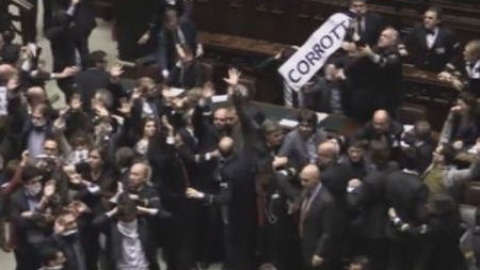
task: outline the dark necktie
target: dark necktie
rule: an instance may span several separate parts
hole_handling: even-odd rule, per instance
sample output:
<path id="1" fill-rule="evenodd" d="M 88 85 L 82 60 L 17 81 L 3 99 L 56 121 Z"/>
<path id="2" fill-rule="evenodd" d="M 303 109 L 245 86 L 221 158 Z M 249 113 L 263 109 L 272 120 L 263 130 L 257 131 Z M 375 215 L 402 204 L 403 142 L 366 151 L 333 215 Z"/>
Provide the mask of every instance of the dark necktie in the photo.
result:
<path id="1" fill-rule="evenodd" d="M 426 34 L 429 35 L 434 35 L 435 33 L 435 31 L 431 29 L 425 29 Z"/>

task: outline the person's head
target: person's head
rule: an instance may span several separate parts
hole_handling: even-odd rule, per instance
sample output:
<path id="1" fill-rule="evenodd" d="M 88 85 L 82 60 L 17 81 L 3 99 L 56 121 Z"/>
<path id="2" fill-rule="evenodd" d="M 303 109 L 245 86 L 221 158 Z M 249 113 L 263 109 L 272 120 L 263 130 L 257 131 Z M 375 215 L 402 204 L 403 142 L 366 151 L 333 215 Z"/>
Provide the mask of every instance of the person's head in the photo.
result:
<path id="1" fill-rule="evenodd" d="M 350 11 L 354 13 L 355 15 L 360 16 L 364 16 L 368 10 L 366 0 L 351 0 L 350 3 Z"/>
<path id="2" fill-rule="evenodd" d="M 22 171 L 21 177 L 22 183 L 27 193 L 31 196 L 39 196 L 42 191 L 42 173 L 39 169 L 34 166 L 29 165 L 25 167 L 24 167 Z"/>
<path id="3" fill-rule="evenodd" d="M 158 94 L 158 89 L 157 85 L 153 79 L 149 77 L 140 77 L 142 78 L 138 78 L 135 82 L 135 88 L 137 88 L 143 96 L 147 98 L 151 98 L 157 96 Z"/>
<path id="4" fill-rule="evenodd" d="M 117 216 L 118 220 L 122 222 L 129 223 L 133 221 L 137 218 L 137 209 L 136 204 L 129 199 L 127 194 L 122 194 L 121 198 L 117 207 Z"/>
<path id="5" fill-rule="evenodd" d="M 320 171 L 319 169 L 316 165 L 310 164 L 304 167 L 301 171 L 299 177 L 300 175 L 300 179 L 302 187 L 306 190 L 311 190 L 317 186 L 317 185 L 320 181 Z"/>
<path id="6" fill-rule="evenodd" d="M 318 154 L 318 165 L 320 168 L 324 168 L 328 167 L 336 162 L 338 158 L 339 152 L 339 147 L 337 143 L 329 140 L 329 141 L 324 142 L 319 145 L 317 150 Z"/>
<path id="7" fill-rule="evenodd" d="M 47 269 L 51 269 L 62 270 L 64 265 L 66 262 L 66 258 L 63 252 L 59 249 L 52 246 L 47 245 L 40 248 L 39 253 L 42 262 L 42 266 Z"/>
<path id="8" fill-rule="evenodd" d="M 476 39 L 478 40 L 473 40 L 468 42 L 465 47 L 463 53 L 464 61 L 467 62 L 474 63 L 480 59 L 480 39 Z"/>
<path id="9" fill-rule="evenodd" d="M 477 104 L 476 98 L 471 94 L 467 92 L 460 92 L 460 93 L 456 102 L 455 106 L 457 110 L 456 112 L 460 114 L 471 114 L 475 112 Z"/>
<path id="10" fill-rule="evenodd" d="M 299 124 L 298 126 L 298 130 L 300 134 L 303 139 L 307 139 L 311 136 L 312 136 L 316 129 L 316 127 L 318 120 L 317 114 L 309 110 L 301 110 L 297 116 L 297 120 Z"/>
<path id="11" fill-rule="evenodd" d="M 425 28 L 431 30 L 437 27 L 441 24 L 442 20 L 443 12 L 441 8 L 437 7 L 431 7 L 424 13 L 423 18 L 423 24 Z"/>
<path id="12" fill-rule="evenodd" d="M 231 96 L 236 92 L 240 93 L 243 98 L 248 99 L 249 99 L 249 90 L 247 86 L 243 84 L 238 84 L 233 86 L 229 85 L 227 88 L 227 93 L 230 97 Z"/>
<path id="13" fill-rule="evenodd" d="M 48 138 L 44 141 L 43 145 L 44 153 L 47 156 L 51 156 L 55 157 L 59 155 L 59 148 L 58 144 L 56 140 L 52 138 Z"/>
<path id="14" fill-rule="evenodd" d="M 47 98 L 45 90 L 41 87 L 37 86 L 29 87 L 26 94 L 28 102 L 33 105 L 42 104 L 47 102 Z"/>
<path id="15" fill-rule="evenodd" d="M 87 58 L 86 63 L 87 68 L 93 68 L 93 67 L 104 70 L 108 67 L 107 66 L 108 62 L 106 58 L 107 57 L 107 53 L 105 51 L 101 50 L 97 50 L 90 53 Z"/>
<path id="16" fill-rule="evenodd" d="M 32 119 L 32 124 L 34 128 L 39 128 L 44 127 L 47 123 L 47 119 L 46 115 L 47 111 L 47 106 L 43 105 L 45 104 L 41 104 L 33 108 L 32 114 L 30 115 L 31 121 Z"/>
<path id="17" fill-rule="evenodd" d="M 374 140 L 370 141 L 369 148 L 369 154 L 370 158 L 374 164 L 378 167 L 382 167 L 384 166 L 389 162 L 390 158 L 390 148 L 388 144 L 385 140 L 377 139 L 378 140 Z"/>
<path id="18" fill-rule="evenodd" d="M 154 118 L 152 118 L 148 117 L 150 118 L 145 118 L 143 128 L 142 134 L 144 138 L 151 138 L 156 134 L 157 128 L 156 122 Z"/>
<path id="19" fill-rule="evenodd" d="M 106 162 L 106 150 L 100 147 L 96 147 L 91 150 L 90 150 L 88 158 L 88 163 L 91 169 L 93 170 L 102 169 Z"/>
<path id="20" fill-rule="evenodd" d="M 368 270 L 369 268 L 369 261 L 367 257 L 363 256 L 356 256 L 358 257 L 354 257 L 350 265 L 349 266 L 348 270 Z"/>
<path id="21" fill-rule="evenodd" d="M 391 27 L 387 27 L 386 29 L 382 31 L 377 43 L 378 48 L 389 48 L 397 46 L 399 42 L 399 35 L 398 31 Z"/>
<path id="22" fill-rule="evenodd" d="M 347 151 L 348 155 L 350 161 L 354 163 L 358 163 L 362 161 L 363 161 L 364 156 L 365 152 L 365 145 L 364 141 L 358 140 L 357 141 L 353 141 L 349 146 Z"/>
<path id="23" fill-rule="evenodd" d="M 284 136 L 284 132 L 282 128 L 277 121 L 271 120 L 272 119 L 267 119 L 262 123 L 261 127 L 261 131 L 265 140 L 265 141 L 269 147 L 275 147 L 281 145 L 283 141 Z"/>
<path id="24" fill-rule="evenodd" d="M 238 122 L 238 115 L 236 110 L 234 106 L 227 108 L 227 112 L 226 123 L 227 128 L 230 129 L 234 127 Z"/>
<path id="25" fill-rule="evenodd" d="M 218 149 L 222 157 L 226 158 L 230 156 L 234 153 L 234 140 L 230 137 L 226 136 L 221 138 L 218 144 Z"/>
<path id="26" fill-rule="evenodd" d="M 221 131 L 225 130 L 227 124 L 227 120 L 228 112 L 227 108 L 219 108 L 215 110 L 213 116 L 213 123 L 216 130 Z"/>
<path id="27" fill-rule="evenodd" d="M 113 98 L 111 92 L 105 89 L 98 89 L 97 91 L 96 89 L 94 96 L 92 100 L 92 106 L 95 104 L 99 104 L 103 106 L 108 109 L 111 109 L 113 105 Z"/>
<path id="28" fill-rule="evenodd" d="M 390 117 L 387 111 L 383 110 L 377 110 L 376 112 L 375 110 L 372 120 L 372 124 L 375 131 L 378 135 L 384 134 L 388 132 L 390 127 Z"/>
<path id="29" fill-rule="evenodd" d="M 144 162 L 137 162 L 132 165 L 130 169 L 129 176 L 129 180 L 128 184 L 131 189 L 136 190 L 142 187 L 149 179 L 151 175 L 151 169 L 149 165 Z"/>
<path id="30" fill-rule="evenodd" d="M 13 78 L 17 75 L 17 71 L 16 70 L 12 65 L 6 64 L 0 64 L 0 85 L 2 84 L 6 84 L 9 80 Z"/>
<path id="31" fill-rule="evenodd" d="M 168 8 L 165 13 L 164 18 L 164 24 L 167 29 L 172 30 L 176 29 L 176 28 L 178 25 L 178 14 L 176 10 L 172 8 Z"/>
<path id="32" fill-rule="evenodd" d="M 431 138 L 431 126 L 429 122 L 424 120 L 420 120 L 415 123 L 414 129 L 415 137 L 420 140 L 426 140 L 430 138 Z"/>
<path id="33" fill-rule="evenodd" d="M 135 158 L 135 153 L 133 149 L 129 147 L 119 147 L 115 153 L 115 164 L 117 168 L 118 169 L 129 168 L 134 160 Z"/>
<path id="34" fill-rule="evenodd" d="M 456 151 L 451 144 L 443 144 L 438 147 L 437 147 L 433 153 L 433 163 L 439 165 L 446 165 L 453 164 L 455 160 L 456 152 Z"/>
<path id="35" fill-rule="evenodd" d="M 88 135 L 86 133 L 82 132 L 78 132 L 72 136 L 72 145 L 76 151 L 80 151 L 87 150 L 87 152 L 90 147 L 90 144 Z"/>

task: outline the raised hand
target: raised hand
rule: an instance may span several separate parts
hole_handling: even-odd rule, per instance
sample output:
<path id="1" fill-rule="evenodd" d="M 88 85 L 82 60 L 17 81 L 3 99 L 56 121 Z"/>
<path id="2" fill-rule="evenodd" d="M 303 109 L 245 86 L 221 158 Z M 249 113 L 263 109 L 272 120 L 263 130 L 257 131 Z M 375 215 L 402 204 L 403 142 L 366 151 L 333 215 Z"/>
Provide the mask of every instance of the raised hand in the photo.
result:
<path id="1" fill-rule="evenodd" d="M 77 111 L 81 109 L 82 105 L 81 96 L 78 94 L 74 94 L 71 99 L 70 102 L 70 107 L 73 111 Z"/>
<path id="2" fill-rule="evenodd" d="M 110 71 L 110 75 L 115 78 L 117 78 L 121 76 L 125 71 L 124 70 L 124 66 L 118 63 L 114 65 L 113 66 Z"/>
<path id="3" fill-rule="evenodd" d="M 46 198 L 50 198 L 55 193 L 56 189 L 55 180 L 50 180 L 45 184 L 44 191 L 44 195 Z"/>
<path id="4" fill-rule="evenodd" d="M 223 80 L 230 85 L 237 85 L 239 82 L 240 76 L 241 78 L 241 73 L 238 69 L 234 68 L 230 68 L 228 71 L 228 78 L 224 78 Z"/>

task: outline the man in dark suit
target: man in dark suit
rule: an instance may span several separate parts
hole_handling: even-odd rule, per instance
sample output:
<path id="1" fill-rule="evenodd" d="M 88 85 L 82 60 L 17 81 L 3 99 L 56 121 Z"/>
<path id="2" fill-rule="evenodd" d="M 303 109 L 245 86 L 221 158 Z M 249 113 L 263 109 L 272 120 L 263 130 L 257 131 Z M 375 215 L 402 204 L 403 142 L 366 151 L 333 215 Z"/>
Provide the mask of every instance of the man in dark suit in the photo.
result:
<path id="1" fill-rule="evenodd" d="M 354 52 L 350 54 L 348 61 L 344 67 L 347 81 L 345 90 L 350 99 L 351 113 L 352 117 L 361 121 L 366 121 L 373 113 L 376 109 L 384 109 L 388 111 L 390 115 L 395 116 L 403 98 L 403 87 L 402 62 L 397 47 L 399 40 L 399 32 L 392 28 L 387 28 L 382 33 L 378 41 L 376 46 L 372 48 L 368 45 L 357 48 Z"/>
<path id="2" fill-rule="evenodd" d="M 187 45 L 181 45 L 177 47 L 177 52 L 179 60 L 172 71 L 168 79 L 168 84 L 171 86 L 181 88 L 188 90 L 195 87 L 202 87 L 205 82 L 206 82 L 205 71 L 201 63 L 196 61 L 193 53 Z"/>
<path id="3" fill-rule="evenodd" d="M 176 9 L 167 9 L 164 20 L 164 24 L 158 35 L 158 41 L 159 45 L 158 54 L 158 62 L 162 71 L 162 74 L 165 79 L 169 77 L 171 71 L 176 63 L 177 55 L 176 49 L 178 45 L 184 45 L 188 46 L 195 56 L 198 56 L 197 48 L 198 50 L 197 35 L 197 30 L 192 21 L 185 17 L 179 18 Z"/>
<path id="4" fill-rule="evenodd" d="M 450 82 L 455 88 L 460 89 L 464 89 L 472 94 L 476 97 L 480 97 L 480 40 L 470 40 L 465 46 L 463 53 L 464 68 L 460 69 L 455 69 L 447 71 L 441 72 L 438 77 L 442 80 Z"/>
<path id="5" fill-rule="evenodd" d="M 346 198 L 348 182 L 354 177 L 351 167 L 346 164 L 339 162 L 339 155 L 340 149 L 338 143 L 329 140 L 318 145 L 318 160 L 317 164 L 322 173 L 322 184 L 325 189 L 329 191 L 335 202 L 335 234 L 331 235 L 334 243 L 330 248 L 333 250 L 331 260 L 334 269 L 341 268 L 341 259 L 346 242 L 346 236 L 349 230 L 349 215 Z"/>
<path id="6" fill-rule="evenodd" d="M 32 166 L 26 166 L 22 172 L 22 178 L 23 186 L 12 195 L 10 202 L 10 212 L 15 230 L 16 245 L 14 252 L 17 264 L 16 270 L 30 270 L 39 268 L 39 262 L 36 251 L 36 245 L 43 241 L 46 234 L 43 228 L 37 222 L 39 216 L 41 212 L 42 205 L 45 205 L 52 192 L 44 193 L 43 191 L 42 178 L 40 170 Z"/>
<path id="7" fill-rule="evenodd" d="M 75 35 L 73 31 L 74 23 L 74 14 L 78 4 L 78 0 L 73 0 L 67 10 L 61 7 L 56 7 L 53 12 L 53 16 L 51 24 L 45 28 L 45 35 L 48 40 L 49 38 L 52 53 L 53 63 L 53 72 L 61 72 L 66 67 L 73 66 L 76 64 L 75 55 Z M 58 79 L 57 83 L 59 87 L 66 96 L 66 100 L 70 100 L 70 98 L 73 93 L 72 83 L 71 79 Z"/>
<path id="8" fill-rule="evenodd" d="M 388 112 L 384 110 L 377 110 L 373 115 L 372 120 L 366 123 L 362 128 L 358 130 L 354 136 L 355 140 L 364 140 L 368 142 L 375 140 L 382 139 L 386 140 L 387 144 L 390 149 L 395 151 L 399 150 L 401 141 L 401 137 L 403 132 L 403 126 L 398 122 L 391 118 Z M 397 152 L 392 154 L 398 154 Z"/>
<path id="9" fill-rule="evenodd" d="M 423 21 L 423 25 L 415 27 L 407 37 L 404 43 L 406 51 L 403 53 L 408 53 L 409 62 L 412 62 L 417 68 L 437 72 L 439 72 L 447 69 L 447 65 L 453 65 L 453 59 L 456 55 L 459 44 L 451 30 L 441 26 L 443 14 L 441 8 L 431 7 L 424 13 Z"/>
<path id="10" fill-rule="evenodd" d="M 345 43 L 341 46 L 349 52 L 351 48 L 359 46 L 368 45 L 372 47 L 376 44 L 379 37 L 381 33 L 386 26 L 385 22 L 383 17 L 376 13 L 368 11 L 367 0 L 350 0 L 350 9 L 347 13 L 355 20 L 353 20 L 345 38 Z"/>
<path id="11" fill-rule="evenodd" d="M 74 16 L 74 39 L 75 47 L 80 57 L 81 64 L 84 68 L 89 54 L 88 38 L 89 39 L 91 33 L 96 26 L 95 18 L 94 1 L 92 0 L 81 0 L 78 4 Z"/>
<path id="12" fill-rule="evenodd" d="M 359 241 L 359 251 L 369 256 L 371 269 L 376 270 L 386 269 L 387 265 L 388 251 L 388 241 L 385 233 L 388 222 L 388 217 L 387 213 L 388 207 L 384 194 L 385 178 L 391 173 L 399 169 L 395 162 L 389 162 L 390 158 L 390 150 L 385 141 L 379 140 L 375 140 L 370 143 L 370 149 L 371 159 L 375 169 L 370 171 L 364 178 L 362 182 L 354 179 L 349 182 L 348 195 L 348 201 L 350 207 L 361 212 L 360 224 L 358 224 L 361 241 Z"/>
<path id="13" fill-rule="evenodd" d="M 399 226 L 397 224 L 408 223 L 410 227 L 419 227 L 426 222 L 427 214 L 427 210 L 426 206 L 428 198 L 428 188 L 422 181 L 417 171 L 416 156 L 415 151 L 407 151 L 404 152 L 404 158 L 405 168 L 401 171 L 395 172 L 389 175 L 385 181 L 385 196 L 388 206 L 394 209 L 398 217 L 398 221 L 394 220 L 387 228 L 387 235 L 391 241 L 390 247 L 391 251 L 390 256 L 389 269 L 395 270 L 406 269 L 426 269 L 418 264 L 422 261 L 418 254 L 418 247 L 421 246 L 422 238 L 419 236 L 405 234 L 405 230 L 409 229 L 404 226 Z"/>
<path id="14" fill-rule="evenodd" d="M 320 180 L 320 172 L 317 166 L 311 164 L 304 167 L 300 174 L 300 178 L 304 191 L 303 199 L 301 204 L 300 215 L 299 231 L 301 239 L 302 252 L 305 265 L 305 269 L 336 269 L 331 260 L 334 255 L 332 251 L 333 240 L 334 231 L 336 226 L 335 211 L 335 201 L 326 188 L 322 184 Z"/>
<path id="15" fill-rule="evenodd" d="M 316 149 L 320 143 L 324 142 L 327 138 L 324 130 L 317 128 L 317 123 L 318 119 L 316 114 L 311 111 L 303 110 L 298 113 L 297 119 L 299 124 L 300 125 L 285 136 L 283 143 L 278 153 L 278 157 L 286 157 L 290 163 L 298 169 L 303 167 L 308 164 L 314 164 L 318 161 L 318 156 Z"/>
<path id="16" fill-rule="evenodd" d="M 153 236 L 152 225 L 144 215 L 156 215 L 153 209 L 140 207 L 123 195 L 117 207 L 93 220 L 95 225 L 105 229 L 109 234 L 107 246 L 109 258 L 109 269 L 141 269 L 156 270 L 160 269 L 157 261 L 156 252 L 156 242 Z"/>
<path id="17" fill-rule="evenodd" d="M 86 65 L 86 69 L 78 73 L 74 78 L 77 90 L 81 96 L 83 110 L 87 112 L 91 112 L 91 100 L 97 91 L 101 89 L 108 90 L 112 96 L 113 100 L 112 108 L 116 108 L 120 107 L 120 98 L 126 97 L 125 91 L 119 83 L 119 77 L 123 72 L 123 67 L 119 65 L 114 65 L 110 71 L 107 71 L 107 67 L 108 63 L 106 58 L 107 54 L 103 51 L 99 50 L 90 53 L 87 59 Z"/>
<path id="18" fill-rule="evenodd" d="M 240 152 L 235 153 L 234 143 L 233 139 L 229 137 L 223 137 L 219 143 L 218 149 L 221 155 L 218 161 L 218 165 L 216 169 L 215 177 L 219 186 L 217 194 L 200 192 L 193 188 L 188 188 L 186 194 L 188 198 L 201 200 L 208 204 L 219 206 L 224 227 L 225 235 L 225 269 L 239 270 L 248 269 L 253 269 L 254 265 L 255 224 L 256 212 L 255 198 L 254 171 L 250 157 Z"/>

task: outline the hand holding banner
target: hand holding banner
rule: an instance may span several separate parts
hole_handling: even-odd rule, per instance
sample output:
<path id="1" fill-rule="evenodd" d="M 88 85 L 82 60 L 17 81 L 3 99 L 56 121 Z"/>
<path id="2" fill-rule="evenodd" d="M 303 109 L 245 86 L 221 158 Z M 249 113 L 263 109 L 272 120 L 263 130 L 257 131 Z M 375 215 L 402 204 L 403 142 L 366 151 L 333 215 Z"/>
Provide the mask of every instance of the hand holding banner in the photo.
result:
<path id="1" fill-rule="evenodd" d="M 351 18 L 345 14 L 341 13 L 336 13 L 329 18 L 317 31 L 315 31 L 296 53 L 281 66 L 278 70 L 290 87 L 297 91 L 312 78 L 319 69 L 324 65 L 326 61 L 335 51 L 339 49 L 344 39 L 350 24 Z"/>

